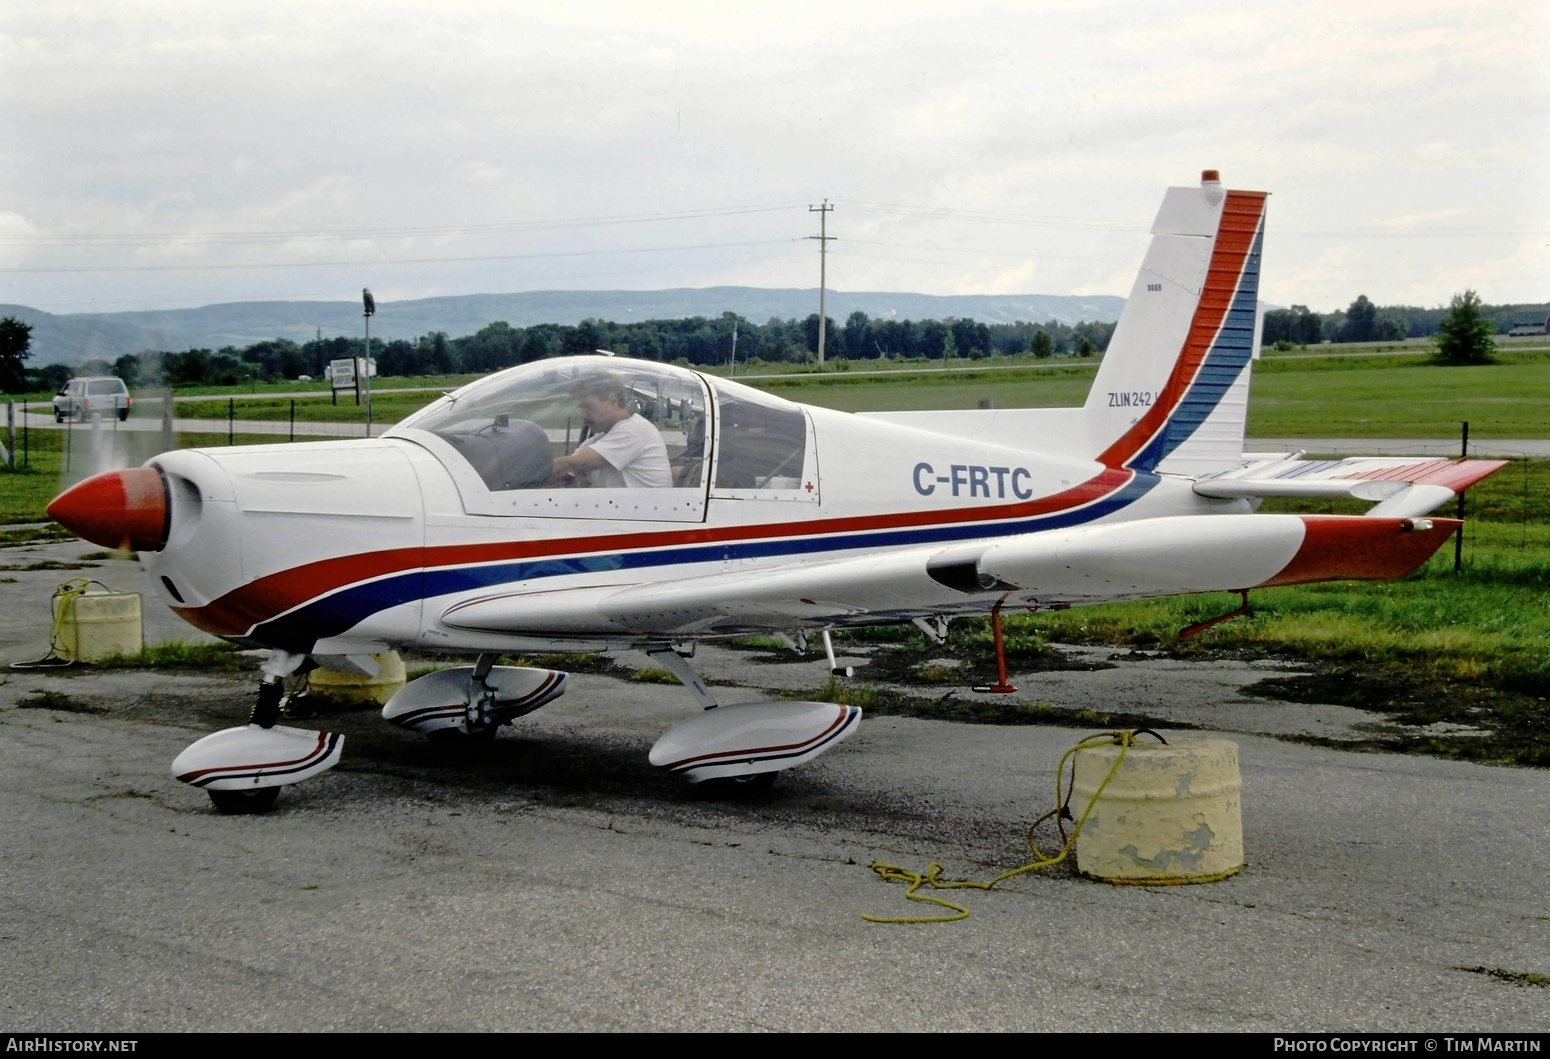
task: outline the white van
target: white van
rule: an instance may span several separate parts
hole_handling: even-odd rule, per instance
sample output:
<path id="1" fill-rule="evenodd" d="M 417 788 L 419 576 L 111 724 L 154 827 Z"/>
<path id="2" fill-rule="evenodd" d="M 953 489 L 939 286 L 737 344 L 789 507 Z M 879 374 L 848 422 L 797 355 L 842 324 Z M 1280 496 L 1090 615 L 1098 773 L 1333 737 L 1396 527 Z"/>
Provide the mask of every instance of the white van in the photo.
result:
<path id="1" fill-rule="evenodd" d="M 78 417 L 86 419 L 95 415 L 116 414 L 120 420 L 127 420 L 130 412 L 131 400 L 124 380 L 114 377 L 85 377 L 72 379 L 53 398 L 53 408 L 56 422 L 62 422 L 67 418 Z"/>

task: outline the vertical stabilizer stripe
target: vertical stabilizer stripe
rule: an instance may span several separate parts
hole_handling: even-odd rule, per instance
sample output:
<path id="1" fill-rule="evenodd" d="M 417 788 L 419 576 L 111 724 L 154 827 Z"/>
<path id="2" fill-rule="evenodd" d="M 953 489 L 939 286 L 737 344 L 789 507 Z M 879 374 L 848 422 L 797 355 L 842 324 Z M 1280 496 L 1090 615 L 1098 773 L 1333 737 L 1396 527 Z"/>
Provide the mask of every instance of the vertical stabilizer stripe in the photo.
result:
<path id="1" fill-rule="evenodd" d="M 1137 422 L 1097 458 L 1107 466 L 1149 471 L 1195 431 L 1219 402 L 1251 358 L 1257 297 L 1258 266 L 1266 193 L 1229 191 L 1226 195 L 1206 279 L 1182 348 L 1159 398 Z"/>

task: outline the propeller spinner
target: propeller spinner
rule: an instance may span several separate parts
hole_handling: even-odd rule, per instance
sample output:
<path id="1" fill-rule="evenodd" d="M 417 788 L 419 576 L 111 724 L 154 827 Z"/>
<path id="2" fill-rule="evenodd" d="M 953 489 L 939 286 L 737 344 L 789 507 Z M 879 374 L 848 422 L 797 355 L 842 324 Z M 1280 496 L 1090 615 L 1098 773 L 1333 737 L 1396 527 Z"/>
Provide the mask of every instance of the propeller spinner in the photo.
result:
<path id="1" fill-rule="evenodd" d="M 171 509 L 166 482 L 160 473 L 151 467 L 103 472 L 85 479 L 61 493 L 46 508 L 48 516 L 82 539 L 109 548 L 158 552 L 167 542 Z"/>

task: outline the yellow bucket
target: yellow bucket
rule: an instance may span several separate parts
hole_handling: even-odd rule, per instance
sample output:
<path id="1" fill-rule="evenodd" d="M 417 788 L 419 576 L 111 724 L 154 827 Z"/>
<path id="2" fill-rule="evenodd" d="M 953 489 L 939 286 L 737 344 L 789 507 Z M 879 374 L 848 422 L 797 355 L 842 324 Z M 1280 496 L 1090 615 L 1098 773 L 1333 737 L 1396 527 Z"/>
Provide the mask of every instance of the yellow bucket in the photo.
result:
<path id="1" fill-rule="evenodd" d="M 143 645 L 142 597 L 137 593 L 116 592 L 93 584 L 81 593 L 61 592 L 53 600 L 53 615 L 55 632 L 53 648 L 57 656 L 67 661 L 90 662 L 112 655 L 140 655 Z"/>
<path id="2" fill-rule="evenodd" d="M 1240 775 L 1237 744 L 1224 739 L 1185 739 L 1163 745 L 1133 744 L 1096 803 L 1094 797 L 1122 750 L 1118 745 L 1101 746 L 1076 754 L 1071 810 L 1079 820 L 1089 805 L 1093 807 L 1076 840 L 1077 868 L 1083 874 L 1102 881 L 1139 885 L 1181 884 L 1214 881 L 1237 873 L 1243 866 Z"/>
<path id="3" fill-rule="evenodd" d="M 380 668 L 375 676 L 318 668 L 307 674 L 308 697 L 345 705 L 383 705 L 406 684 L 406 669 L 398 652 L 391 651 L 373 656 Z"/>

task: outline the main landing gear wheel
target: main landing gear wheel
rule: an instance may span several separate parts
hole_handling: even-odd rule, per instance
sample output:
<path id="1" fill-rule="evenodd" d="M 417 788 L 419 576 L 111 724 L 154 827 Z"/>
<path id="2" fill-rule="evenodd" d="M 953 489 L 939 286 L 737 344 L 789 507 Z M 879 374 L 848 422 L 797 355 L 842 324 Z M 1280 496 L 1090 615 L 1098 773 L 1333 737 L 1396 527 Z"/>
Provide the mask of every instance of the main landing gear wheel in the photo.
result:
<path id="1" fill-rule="evenodd" d="M 760 798 L 770 793 L 775 783 L 778 773 L 773 771 L 734 777 L 723 777 L 702 781 L 698 786 L 708 797 L 727 800 L 747 800 Z"/>
<path id="2" fill-rule="evenodd" d="M 223 815 L 249 815 L 265 813 L 272 809 L 276 803 L 280 790 L 279 785 L 251 790 L 207 790 L 215 809 Z"/>
<path id="3" fill-rule="evenodd" d="M 436 729 L 426 733 L 426 738 L 435 744 L 445 746 L 472 745 L 488 744 L 495 740 L 498 730 L 498 726 L 478 726 L 467 732 L 458 727 Z"/>

